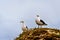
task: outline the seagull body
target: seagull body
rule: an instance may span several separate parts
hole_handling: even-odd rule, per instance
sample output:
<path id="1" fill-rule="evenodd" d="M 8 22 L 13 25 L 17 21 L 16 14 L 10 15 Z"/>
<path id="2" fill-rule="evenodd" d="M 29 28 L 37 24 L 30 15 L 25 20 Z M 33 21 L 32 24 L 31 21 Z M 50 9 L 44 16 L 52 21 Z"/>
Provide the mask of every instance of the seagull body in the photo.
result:
<path id="1" fill-rule="evenodd" d="M 39 28 L 40 25 L 41 27 L 42 29 L 42 26 L 47 25 L 44 21 L 40 19 L 39 15 L 37 15 L 37 17 L 35 21 Z"/>
<path id="2" fill-rule="evenodd" d="M 21 21 L 22 27 L 22 29 L 24 32 L 28 30 L 28 28 L 25 24 L 24 21 Z"/>

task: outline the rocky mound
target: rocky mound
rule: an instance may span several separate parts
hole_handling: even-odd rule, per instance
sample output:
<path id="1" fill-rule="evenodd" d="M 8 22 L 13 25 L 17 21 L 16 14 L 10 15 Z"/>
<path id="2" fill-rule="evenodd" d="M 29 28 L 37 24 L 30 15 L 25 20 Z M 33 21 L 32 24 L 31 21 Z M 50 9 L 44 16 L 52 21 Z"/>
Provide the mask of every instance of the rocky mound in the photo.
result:
<path id="1" fill-rule="evenodd" d="M 22 33 L 23 34 L 18 35 L 20 36 L 15 39 L 16 40 L 60 40 L 60 30 L 48 28 L 33 28 L 35 29 L 31 29 L 27 31 Z"/>

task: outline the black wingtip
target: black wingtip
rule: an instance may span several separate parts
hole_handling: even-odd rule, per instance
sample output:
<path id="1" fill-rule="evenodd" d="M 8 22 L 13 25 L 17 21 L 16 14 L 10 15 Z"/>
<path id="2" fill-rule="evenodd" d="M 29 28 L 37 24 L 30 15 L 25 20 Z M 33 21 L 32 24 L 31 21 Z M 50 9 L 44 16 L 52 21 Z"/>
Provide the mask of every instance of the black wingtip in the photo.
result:
<path id="1" fill-rule="evenodd" d="M 47 25 L 46 23 L 45 25 Z"/>

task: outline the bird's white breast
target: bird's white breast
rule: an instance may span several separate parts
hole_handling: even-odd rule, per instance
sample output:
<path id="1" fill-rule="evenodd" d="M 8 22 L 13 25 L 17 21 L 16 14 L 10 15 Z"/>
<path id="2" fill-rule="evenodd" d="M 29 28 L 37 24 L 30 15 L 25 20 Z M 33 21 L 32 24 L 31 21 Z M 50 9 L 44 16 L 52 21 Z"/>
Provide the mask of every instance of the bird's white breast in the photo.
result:
<path id="1" fill-rule="evenodd" d="M 36 21 L 36 23 L 40 24 L 44 24 L 40 21 L 40 17 L 37 17 L 35 21 Z"/>
<path id="2" fill-rule="evenodd" d="M 22 28 L 26 28 L 26 25 L 24 24 L 22 24 Z"/>
<path id="3" fill-rule="evenodd" d="M 22 30 L 24 31 L 28 30 L 27 29 L 25 24 L 22 24 Z"/>

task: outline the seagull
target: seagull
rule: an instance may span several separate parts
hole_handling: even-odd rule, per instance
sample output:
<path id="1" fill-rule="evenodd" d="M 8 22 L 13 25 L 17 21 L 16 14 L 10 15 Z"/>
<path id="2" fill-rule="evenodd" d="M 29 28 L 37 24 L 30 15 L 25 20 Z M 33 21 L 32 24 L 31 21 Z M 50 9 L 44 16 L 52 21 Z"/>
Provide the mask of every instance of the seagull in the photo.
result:
<path id="1" fill-rule="evenodd" d="M 25 25 L 24 21 L 20 21 L 21 25 L 22 23 L 22 28 L 23 32 L 27 31 L 28 29 L 29 28 Z"/>
<path id="2" fill-rule="evenodd" d="M 40 19 L 39 15 L 35 15 L 37 16 L 35 21 L 38 26 L 38 29 L 40 25 L 42 29 L 42 26 L 47 25 L 44 21 Z"/>

